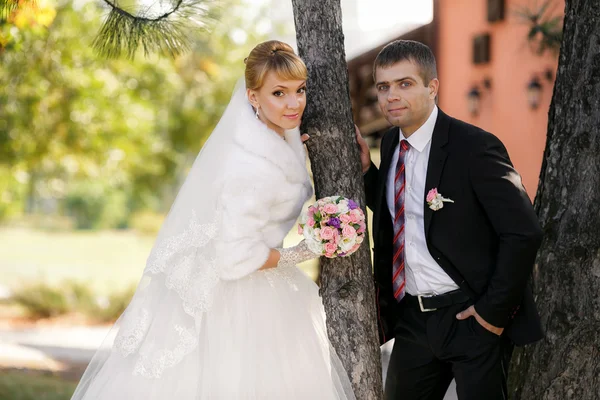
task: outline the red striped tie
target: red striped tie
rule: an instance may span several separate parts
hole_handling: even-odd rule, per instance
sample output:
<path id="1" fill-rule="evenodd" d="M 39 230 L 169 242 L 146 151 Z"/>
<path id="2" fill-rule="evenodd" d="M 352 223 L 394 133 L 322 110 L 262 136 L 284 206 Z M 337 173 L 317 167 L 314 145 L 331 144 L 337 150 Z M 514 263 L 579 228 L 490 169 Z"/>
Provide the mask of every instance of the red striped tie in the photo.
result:
<path id="1" fill-rule="evenodd" d="M 401 140 L 399 148 L 399 158 L 396 166 L 395 185 L 395 198 L 394 203 L 396 212 L 393 225 L 394 227 L 393 253 L 393 276 L 392 280 L 393 286 L 394 296 L 398 302 L 404 297 L 405 291 L 405 251 L 404 247 L 405 243 L 405 236 L 404 232 L 405 226 L 404 206 L 405 202 L 405 159 L 409 146 L 407 140 Z"/>

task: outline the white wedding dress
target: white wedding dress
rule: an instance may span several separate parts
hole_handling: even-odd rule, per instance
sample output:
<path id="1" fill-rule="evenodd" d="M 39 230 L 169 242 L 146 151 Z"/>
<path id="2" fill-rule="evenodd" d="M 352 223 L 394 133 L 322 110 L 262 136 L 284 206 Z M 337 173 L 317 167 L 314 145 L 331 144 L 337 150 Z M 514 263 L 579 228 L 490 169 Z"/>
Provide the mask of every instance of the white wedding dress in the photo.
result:
<path id="1" fill-rule="evenodd" d="M 303 204 L 313 194 L 305 165 L 305 155 L 298 130 L 285 133 L 285 141 L 255 118 L 245 96 L 245 88 L 239 84 L 230 105 L 196 161 L 160 232 L 133 300 L 91 362 L 72 399 L 127 400 L 232 400 L 236 399 L 337 400 L 355 399 L 349 380 L 327 337 L 323 307 L 316 284 L 295 267 L 259 271 L 271 248 L 281 247 L 283 238 L 295 223 Z"/>

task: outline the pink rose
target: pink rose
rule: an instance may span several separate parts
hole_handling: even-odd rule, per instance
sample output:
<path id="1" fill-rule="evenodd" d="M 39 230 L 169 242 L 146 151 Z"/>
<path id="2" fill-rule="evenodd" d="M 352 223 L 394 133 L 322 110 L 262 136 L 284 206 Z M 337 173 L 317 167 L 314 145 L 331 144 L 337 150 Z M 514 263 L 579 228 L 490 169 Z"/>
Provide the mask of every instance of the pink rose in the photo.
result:
<path id="1" fill-rule="evenodd" d="M 351 218 L 350 215 L 346 214 L 343 214 L 339 216 L 340 221 L 347 224 L 347 223 L 351 222 Z"/>
<path id="2" fill-rule="evenodd" d="M 358 228 L 357 233 L 364 233 L 366 230 L 366 225 L 363 221 L 359 222 L 359 230 Z"/>
<path id="3" fill-rule="evenodd" d="M 347 254 L 351 254 L 355 252 L 360 246 L 360 243 L 358 243 L 352 247 L 347 253 Z"/>
<path id="4" fill-rule="evenodd" d="M 356 235 L 356 231 L 352 226 L 348 225 L 345 225 L 342 230 L 342 234 L 344 238 L 350 238 Z"/>
<path id="5" fill-rule="evenodd" d="M 315 220 L 312 218 L 311 218 L 307 221 L 307 225 L 312 228 L 313 227 L 315 226 Z"/>
<path id="6" fill-rule="evenodd" d="M 298 225 L 298 234 L 301 235 L 303 234 L 303 229 L 301 225 Z"/>
<path id="7" fill-rule="evenodd" d="M 354 215 L 356 214 L 351 214 L 350 217 L 350 222 L 353 223 L 359 223 L 361 219 L 360 216 Z"/>
<path id="8" fill-rule="evenodd" d="M 337 206 L 333 204 L 327 204 L 323 207 L 323 211 L 328 214 L 336 214 L 338 210 Z"/>
<path id="9" fill-rule="evenodd" d="M 358 222 L 364 219 L 364 215 L 360 209 L 355 209 L 350 211 L 350 216 L 355 220 L 352 222 Z"/>
<path id="10" fill-rule="evenodd" d="M 334 230 L 330 227 L 326 226 L 321 229 L 321 238 L 324 240 L 330 240 L 334 238 Z"/>
<path id="11" fill-rule="evenodd" d="M 336 252 L 337 248 L 337 245 L 333 243 L 330 242 L 326 243 L 325 246 L 324 246 L 326 254 L 328 254 L 332 255 Z"/>
<path id="12" fill-rule="evenodd" d="M 338 245 L 341 239 L 341 237 L 338 231 L 336 230 L 334 230 L 333 244 L 334 242 L 337 246 Z"/>
<path id="13" fill-rule="evenodd" d="M 432 188 L 428 193 L 426 199 L 427 202 L 431 202 L 437 197 L 438 193 L 437 188 Z"/>

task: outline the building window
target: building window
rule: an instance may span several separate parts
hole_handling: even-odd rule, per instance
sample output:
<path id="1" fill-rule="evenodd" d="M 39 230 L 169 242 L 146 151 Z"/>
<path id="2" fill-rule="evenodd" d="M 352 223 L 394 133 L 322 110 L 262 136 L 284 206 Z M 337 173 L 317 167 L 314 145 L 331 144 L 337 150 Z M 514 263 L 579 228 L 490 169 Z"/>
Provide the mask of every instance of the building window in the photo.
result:
<path id="1" fill-rule="evenodd" d="M 500 21 L 504 19 L 505 5 L 505 0 L 487 0 L 487 18 L 488 22 L 495 22 Z"/>
<path id="2" fill-rule="evenodd" d="M 473 42 L 473 64 L 485 64 L 490 62 L 490 43 L 491 39 L 489 34 L 485 33 L 474 37 Z"/>

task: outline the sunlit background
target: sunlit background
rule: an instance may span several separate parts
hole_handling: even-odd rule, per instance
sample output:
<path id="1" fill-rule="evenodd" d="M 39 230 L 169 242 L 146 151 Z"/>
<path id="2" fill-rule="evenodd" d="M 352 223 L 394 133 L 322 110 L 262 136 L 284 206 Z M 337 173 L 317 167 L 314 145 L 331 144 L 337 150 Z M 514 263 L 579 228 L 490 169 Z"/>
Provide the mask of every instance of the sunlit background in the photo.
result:
<path id="1" fill-rule="evenodd" d="M 236 80 L 243 76 L 243 60 L 255 44 L 267 39 L 280 39 L 296 46 L 291 0 L 213 0 L 216 24 L 194 37 L 192 51 L 173 58 L 137 53 L 135 59 L 106 60 L 91 48 L 108 8 L 101 0 L 38 0 L 32 8 L 25 0 L 7 18 L 0 17 L 0 400 L 38 398 L 35 390 L 27 396 L 17 388 L 31 384 L 54 399 L 68 399 L 87 359 L 106 333 L 106 327 L 123 311 L 139 278 L 157 232 L 191 164 L 225 108 Z M 461 2 L 433 0 L 342 0 L 343 24 L 354 119 L 373 147 L 373 157 L 377 162 L 379 140 L 388 127 L 376 105 L 371 73 L 373 58 L 385 43 L 397 38 L 420 40 L 431 46 L 436 55 L 441 86 L 439 105 L 445 112 L 494 132 L 505 142 L 531 196 L 535 193 L 544 143 L 547 118 L 557 61 L 555 48 L 542 48 L 539 34 L 529 38 L 532 17 L 547 2 L 550 6 L 542 17 L 562 15 L 564 0 L 466 0 Z M 318 263 L 310 262 L 301 266 L 313 279 L 318 280 Z M 131 1 L 131 7 L 162 7 L 158 0 Z M 285 241 L 289 245 L 301 239 L 292 232 Z"/>
<path id="2" fill-rule="evenodd" d="M 80 0 L 57 3 L 50 0 L 39 0 L 37 10 L 24 9 L 2 26 L 3 59 L 0 120 L 2 159 L 0 166 L 0 240 L 5 244 L 0 251 L 1 278 L 0 293 L 7 293 L 18 284 L 37 279 L 55 283 L 67 278 L 88 281 L 98 291 L 127 287 L 138 277 L 154 234 L 197 152 L 217 121 L 236 80 L 243 75 L 243 59 L 256 43 L 273 37 L 296 45 L 291 1 L 228 0 L 210 34 L 199 36 L 193 52 L 173 59 L 139 55 L 133 60 L 106 61 L 95 54 L 91 46 L 105 12 L 97 2 Z M 344 28 L 348 58 L 417 26 L 430 22 L 432 17 L 432 1 L 357 1 L 343 1 Z"/>

